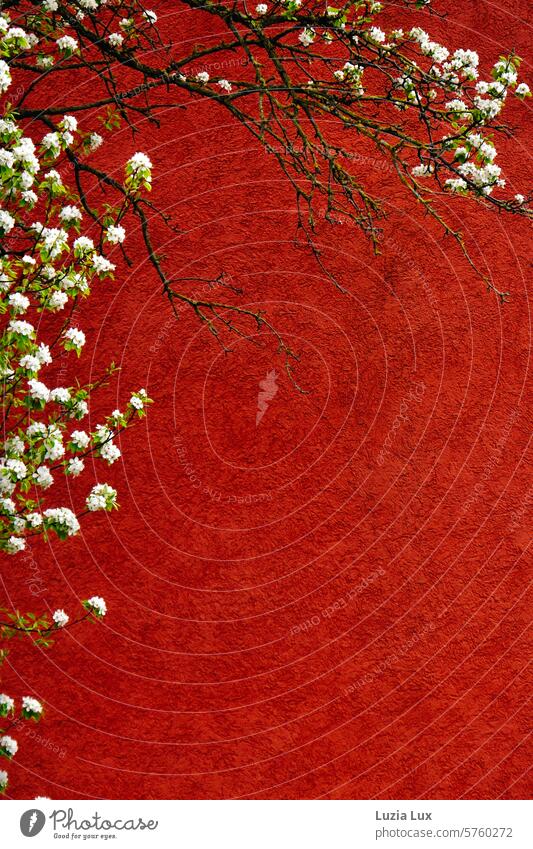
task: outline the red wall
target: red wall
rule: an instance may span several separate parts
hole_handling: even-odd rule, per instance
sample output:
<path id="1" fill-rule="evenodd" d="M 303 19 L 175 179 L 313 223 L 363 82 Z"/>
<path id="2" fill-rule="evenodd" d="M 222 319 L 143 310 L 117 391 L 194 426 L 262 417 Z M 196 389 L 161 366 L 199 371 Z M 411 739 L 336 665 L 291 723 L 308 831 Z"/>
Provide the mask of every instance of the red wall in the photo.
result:
<path id="1" fill-rule="evenodd" d="M 111 357 L 120 358 L 121 376 L 96 405 L 96 416 L 125 402 L 129 389 L 145 386 L 155 402 L 148 419 L 123 438 L 124 462 L 93 474 L 119 488 L 121 511 L 87 518 L 79 539 L 33 547 L 34 560 L 9 558 L 4 574 L 6 597 L 19 607 L 74 610 L 75 599 L 97 593 L 106 597 L 109 613 L 103 625 L 69 630 L 49 653 L 17 643 L 3 671 L 5 692 L 34 695 L 46 702 L 46 720 L 19 735 L 20 751 L 10 768 L 12 797 L 178 797 L 519 798 L 526 793 L 527 626 L 531 608 L 527 588 L 530 476 L 530 423 L 526 402 L 530 381 L 531 317 L 527 295 L 528 243 L 525 223 L 486 212 L 469 202 L 449 206 L 473 241 L 475 256 L 513 296 L 504 309 L 486 292 L 453 244 L 407 200 L 386 168 L 368 162 L 358 163 L 389 204 L 383 255 L 374 259 L 360 234 L 345 226 L 319 230 L 324 255 L 350 294 L 337 293 L 305 250 L 294 245 L 295 201 L 272 160 L 220 109 L 202 101 L 166 112 L 160 133 L 146 126 L 135 140 L 124 130 L 103 154 L 112 168 L 137 149 L 154 159 L 154 199 L 174 214 L 180 229 L 163 247 L 178 274 L 214 277 L 223 269 L 244 292 L 242 302 L 265 308 L 301 356 L 295 377 L 308 394 L 294 391 L 271 340 L 262 332 L 260 348 L 238 339 L 227 355 L 190 314 L 176 324 L 133 231 L 128 242 L 134 265 L 98 289 L 80 320 L 95 356 L 86 364 L 94 376 Z M 507 47 L 527 54 L 526 0 L 497 5 L 470 0 L 446 4 L 448 21 L 425 25 L 450 46 L 478 48 L 484 72 Z M 516 138 L 499 144 L 510 190 L 526 192 L 532 181 L 526 128 L 531 106 L 514 101 L 507 110 Z M 275 368 L 278 389 L 258 427 L 256 421 L 259 382 Z M 194 18 L 169 15 L 163 23 L 168 32 L 189 32 Z M 72 488 L 77 505 L 90 486 L 91 471 Z M 162 18 L 169 3 L 153 3 Z M 533 82 L 525 62 L 523 79 Z"/>

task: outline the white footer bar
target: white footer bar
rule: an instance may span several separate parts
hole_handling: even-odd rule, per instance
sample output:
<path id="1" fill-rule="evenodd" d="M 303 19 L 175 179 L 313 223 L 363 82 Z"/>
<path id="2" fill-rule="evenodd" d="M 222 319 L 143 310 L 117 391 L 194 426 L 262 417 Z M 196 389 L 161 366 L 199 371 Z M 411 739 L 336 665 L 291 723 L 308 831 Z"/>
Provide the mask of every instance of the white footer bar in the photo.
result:
<path id="1" fill-rule="evenodd" d="M 79 845 L 130 847 L 197 849 L 366 849 L 370 847 L 393 847 L 411 849 L 415 847 L 507 847 L 511 849 L 531 849 L 533 845 L 533 805 L 527 801 L 357 801 L 123 801 L 80 802 L 41 800 L 22 802 L 7 800 L 0 804 L 0 825 L 1 845 L 9 849 L 21 846 L 40 848 Z"/>

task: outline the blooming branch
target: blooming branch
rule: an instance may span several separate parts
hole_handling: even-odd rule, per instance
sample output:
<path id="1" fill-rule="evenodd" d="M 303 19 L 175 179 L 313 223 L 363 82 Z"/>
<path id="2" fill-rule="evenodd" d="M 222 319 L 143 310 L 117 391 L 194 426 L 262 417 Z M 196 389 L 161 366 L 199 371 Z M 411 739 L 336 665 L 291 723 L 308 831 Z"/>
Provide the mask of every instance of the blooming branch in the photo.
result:
<path id="1" fill-rule="evenodd" d="M 56 632 L 78 624 L 90 618 L 100 620 L 105 616 L 107 608 L 104 600 L 98 595 L 81 602 L 86 611 L 84 615 L 71 622 L 63 609 L 57 609 L 50 620 L 46 614 L 37 618 L 33 613 L 22 614 L 18 612 L 13 613 L 0 609 L 0 614 L 4 615 L 7 621 L 0 621 L 0 643 L 18 636 L 27 636 L 42 648 L 49 648 L 53 642 L 50 635 Z M 32 696 L 22 696 L 18 716 L 15 707 L 15 699 L 4 693 L 0 693 L 0 756 L 10 760 L 15 756 L 18 750 L 18 741 L 6 733 L 17 727 L 21 721 L 40 721 L 44 713 L 43 704 Z M 0 769 L 0 793 L 5 793 L 9 779 L 7 771 Z M 5 659 L 6 651 L 0 652 L 0 663 Z M 3 728 L 5 718 L 11 722 Z"/>

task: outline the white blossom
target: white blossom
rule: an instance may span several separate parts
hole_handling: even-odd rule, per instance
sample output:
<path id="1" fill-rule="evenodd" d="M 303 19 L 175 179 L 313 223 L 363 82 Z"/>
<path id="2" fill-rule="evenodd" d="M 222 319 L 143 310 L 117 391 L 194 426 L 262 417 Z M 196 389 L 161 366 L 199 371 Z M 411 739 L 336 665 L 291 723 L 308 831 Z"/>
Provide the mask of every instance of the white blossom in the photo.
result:
<path id="1" fill-rule="evenodd" d="M 421 42 L 421 51 L 435 62 L 442 63 L 449 57 L 449 50 L 445 47 L 435 42 L 429 40 Z"/>
<path id="2" fill-rule="evenodd" d="M 81 458 L 72 458 L 67 462 L 66 472 L 67 474 L 75 477 L 79 475 L 84 470 L 85 464 Z"/>
<path id="3" fill-rule="evenodd" d="M 13 150 L 13 154 L 16 160 L 23 164 L 28 171 L 35 173 L 39 170 L 40 166 L 39 162 L 35 154 L 35 146 L 31 138 L 27 137 L 21 137 Z"/>
<path id="4" fill-rule="evenodd" d="M 33 422 L 26 430 L 26 434 L 31 438 L 38 436 L 42 437 L 47 435 L 48 429 L 44 423 L 38 422 Z"/>
<path id="5" fill-rule="evenodd" d="M 48 524 L 57 525 L 66 532 L 68 536 L 76 535 L 80 528 L 79 522 L 74 513 L 69 508 L 63 507 L 59 508 L 52 508 L 46 509 L 43 513 L 44 518 L 50 523 Z"/>
<path id="6" fill-rule="evenodd" d="M 78 448 L 82 450 L 87 448 L 90 442 L 90 436 L 84 431 L 76 430 L 71 434 L 70 439 L 73 444 Z"/>
<path id="7" fill-rule="evenodd" d="M 23 710 L 31 714 L 36 715 L 40 715 L 43 709 L 42 704 L 36 699 L 27 695 L 22 698 L 22 706 Z"/>
<path id="8" fill-rule="evenodd" d="M 6 440 L 4 444 L 4 449 L 7 454 L 13 454 L 18 457 L 22 455 L 25 449 L 25 443 L 19 436 L 15 435 Z"/>
<path id="9" fill-rule="evenodd" d="M 384 31 L 377 27 L 373 27 L 369 30 L 369 34 L 372 40 L 378 43 L 383 43 L 386 37 Z"/>
<path id="10" fill-rule="evenodd" d="M 124 36 L 120 33 L 112 33 L 108 36 L 108 40 L 111 46 L 117 48 L 122 46 L 124 40 Z"/>
<path id="11" fill-rule="evenodd" d="M 37 194 L 33 191 L 29 190 L 21 191 L 21 197 L 24 202 L 29 205 L 33 205 L 37 203 L 38 199 Z M 23 260 L 25 260 L 29 257 L 26 256 Z"/>
<path id="12" fill-rule="evenodd" d="M 48 183 L 59 186 L 62 185 L 61 175 L 54 169 L 52 169 L 46 173 L 43 178 L 43 182 Z"/>
<path id="13" fill-rule="evenodd" d="M 12 535 L 9 538 L 6 545 L 6 551 L 11 554 L 15 554 L 25 549 L 26 545 L 25 540 L 21 538 Z M 0 748 L 3 741 L 0 738 Z"/>
<path id="14" fill-rule="evenodd" d="M 18 534 L 22 534 L 26 527 L 26 522 L 25 518 L 20 516 L 15 516 L 12 521 L 13 530 Z"/>
<path id="15" fill-rule="evenodd" d="M 0 709 L 2 709 L 6 712 L 11 712 L 14 708 L 15 701 L 5 693 L 0 693 Z"/>
<path id="16" fill-rule="evenodd" d="M 59 214 L 59 218 L 64 222 L 70 223 L 82 220 L 82 213 L 76 206 L 70 205 L 65 207 L 61 210 Z"/>
<path id="17" fill-rule="evenodd" d="M 26 476 L 27 472 L 27 468 L 25 463 L 18 459 L 11 458 L 1 462 L 3 463 L 3 467 L 11 472 L 17 480 L 23 480 Z"/>
<path id="18" fill-rule="evenodd" d="M 530 89 L 529 87 L 526 83 L 522 82 L 516 87 L 515 92 L 518 96 L 524 97 L 530 94 Z"/>
<path id="19" fill-rule="evenodd" d="M 48 401 L 50 397 L 50 392 L 44 383 L 31 378 L 28 382 L 29 392 L 30 396 L 34 399 L 40 401 Z"/>
<path id="20" fill-rule="evenodd" d="M 56 290 L 51 294 L 46 303 L 47 308 L 51 311 L 54 312 L 62 310 L 68 302 L 68 295 L 62 291 Z"/>
<path id="21" fill-rule="evenodd" d="M 0 148 L 0 167 L 13 168 L 15 162 L 15 158 L 12 151 L 8 150 L 4 148 Z"/>
<path id="22" fill-rule="evenodd" d="M 120 244 L 124 242 L 126 234 L 125 230 L 122 226 L 118 225 L 112 225 L 107 228 L 106 233 L 106 239 L 109 243 L 114 244 Z"/>
<path id="23" fill-rule="evenodd" d="M 115 270 L 115 265 L 108 260 L 104 257 L 98 254 L 95 254 L 92 259 L 94 269 L 97 274 L 101 275 L 109 272 Z"/>
<path id="24" fill-rule="evenodd" d="M 37 485 L 45 489 L 49 488 L 53 483 L 53 477 L 47 466 L 41 465 L 36 470 L 33 477 Z"/>
<path id="25" fill-rule="evenodd" d="M 139 410 L 143 409 L 144 405 L 144 404 L 143 400 L 135 395 L 133 395 L 130 399 L 130 403 L 135 409 Z"/>
<path id="26" fill-rule="evenodd" d="M 30 304 L 29 298 L 16 291 L 8 296 L 8 303 L 13 312 L 20 314 L 25 312 L 29 308 Z"/>
<path id="27" fill-rule="evenodd" d="M 98 424 L 96 427 L 96 435 L 95 437 L 97 442 L 100 443 L 112 438 L 114 435 L 113 431 L 109 429 L 107 425 Z"/>
<path id="28" fill-rule="evenodd" d="M 49 132 L 43 137 L 42 142 L 43 147 L 57 157 L 61 149 L 61 140 L 59 134 L 56 132 Z"/>
<path id="29" fill-rule="evenodd" d="M 500 80 L 508 86 L 514 86 L 517 82 L 517 73 L 515 69 L 504 60 L 497 63 L 494 67 L 494 69 Z"/>
<path id="30" fill-rule="evenodd" d="M 478 149 L 480 154 L 486 159 L 492 161 L 496 157 L 497 153 L 496 148 L 491 144 L 485 141 Z"/>
<path id="31" fill-rule="evenodd" d="M 100 450 L 101 455 L 110 465 L 120 458 L 121 454 L 120 450 L 118 448 L 114 443 L 110 441 L 103 444 Z"/>
<path id="32" fill-rule="evenodd" d="M 87 600 L 87 606 L 97 615 L 101 617 L 105 616 L 107 609 L 105 601 L 102 597 L 94 596 Z"/>
<path id="33" fill-rule="evenodd" d="M 106 484 L 95 484 L 86 500 L 86 504 L 89 511 L 109 510 L 116 505 L 117 492 L 113 488 Z"/>
<path id="34" fill-rule="evenodd" d="M 35 354 L 35 355 L 39 360 L 42 365 L 46 365 L 52 363 L 52 358 L 50 352 L 49 346 L 41 342 Z"/>
<path id="35" fill-rule="evenodd" d="M 34 512 L 26 514 L 26 520 L 29 526 L 33 528 L 40 527 L 43 523 L 41 514 Z"/>
<path id="36" fill-rule="evenodd" d="M 66 147 L 70 147 L 70 146 L 74 140 L 74 136 L 68 130 L 64 130 L 61 134 L 61 140 L 65 146 Z"/>
<path id="37" fill-rule="evenodd" d="M 15 225 L 15 219 L 7 211 L 0 209 L 0 228 L 4 234 L 8 234 L 12 230 Z"/>
<path id="38" fill-rule="evenodd" d="M 84 417 L 88 414 L 88 407 L 87 402 L 83 400 L 79 400 L 75 405 L 72 410 L 72 415 L 79 420 Z"/>
<path id="39" fill-rule="evenodd" d="M 81 236 L 75 240 L 73 246 L 75 252 L 79 254 L 83 254 L 88 252 L 94 250 L 94 245 L 93 241 L 89 237 Z"/>
<path id="40" fill-rule="evenodd" d="M 88 139 L 89 147 L 90 151 L 94 151 L 100 147 L 103 142 L 102 136 L 95 132 L 90 134 Z"/>
<path id="41" fill-rule="evenodd" d="M 143 168 L 148 170 L 152 168 L 152 164 L 149 158 L 145 154 L 141 152 L 137 152 L 128 162 L 134 172 L 135 171 Z"/>
<path id="42" fill-rule="evenodd" d="M 462 100 L 458 99 L 454 99 L 447 102 L 445 106 L 448 111 L 458 112 L 462 112 L 466 111 L 468 107 Z"/>
<path id="43" fill-rule="evenodd" d="M 51 259 L 57 259 L 62 253 L 68 249 L 68 235 L 65 230 L 59 228 L 37 227 L 37 224 L 35 228 L 39 236 L 39 244 L 44 250 L 50 254 Z"/>
<path id="44" fill-rule="evenodd" d="M 69 616 L 68 616 L 63 609 L 58 609 L 53 613 L 52 618 L 57 628 L 61 628 L 66 626 L 69 620 Z"/>
<path id="45" fill-rule="evenodd" d="M 431 165 L 423 164 L 419 164 L 411 169 L 412 175 L 416 177 L 425 177 L 431 175 L 433 169 Z"/>
<path id="46" fill-rule="evenodd" d="M 77 119 L 73 116 L 69 115 L 65 115 L 60 123 L 60 127 L 65 130 L 72 132 L 76 131 L 78 126 Z"/>
<path id="47" fill-rule="evenodd" d="M 45 452 L 44 459 L 48 461 L 55 462 L 61 458 L 64 455 L 65 451 L 64 445 L 63 445 L 61 440 L 51 439 L 48 444 Z"/>
<path id="48" fill-rule="evenodd" d="M 63 336 L 72 343 L 76 348 L 80 348 L 84 346 L 86 342 L 86 338 L 84 332 L 77 328 L 72 327 L 66 330 Z"/>
<path id="49" fill-rule="evenodd" d="M 460 178 L 451 178 L 446 180 L 445 185 L 451 190 L 455 192 L 462 191 L 467 189 L 467 184 L 464 179 Z"/>
<path id="50" fill-rule="evenodd" d="M 18 749 L 17 741 L 8 735 L 3 735 L 5 736 L 0 737 L 0 750 L 6 753 L 8 757 L 13 757 L 16 753 Z"/>
<path id="51" fill-rule="evenodd" d="M 4 60 L 0 59 L 0 93 L 4 93 L 9 87 L 11 83 L 11 76 L 8 64 Z"/>
<path id="52" fill-rule="evenodd" d="M 61 51 L 69 52 L 71 53 L 76 51 L 78 47 L 78 43 L 77 40 L 70 36 L 66 35 L 57 39 L 56 43 L 58 47 Z"/>
<path id="53" fill-rule="evenodd" d="M 33 204 L 37 203 L 39 199 L 36 193 L 31 191 L 26 191 L 21 193 L 20 195 L 24 203 Z M 33 257 L 27 255 L 26 253 L 22 258 L 22 262 L 31 265 L 35 265 L 36 263 Z"/>
<path id="54" fill-rule="evenodd" d="M 310 46 L 314 41 L 316 37 L 316 31 L 311 27 L 307 27 L 301 31 L 298 38 L 304 47 Z"/>
<path id="55" fill-rule="evenodd" d="M 476 133 L 472 133 L 467 136 L 467 140 L 473 147 L 478 148 L 484 143 L 484 141 L 481 135 Z"/>
<path id="56" fill-rule="evenodd" d="M 474 97 L 474 105 L 482 114 L 484 118 L 489 120 L 497 116 L 501 110 L 503 105 L 503 100 L 499 99 L 484 99 L 478 96 Z"/>
<path id="57" fill-rule="evenodd" d="M 50 393 L 50 400 L 54 401 L 54 402 L 63 404 L 67 403 L 70 399 L 70 392 L 67 388 L 60 387 L 53 389 Z"/>

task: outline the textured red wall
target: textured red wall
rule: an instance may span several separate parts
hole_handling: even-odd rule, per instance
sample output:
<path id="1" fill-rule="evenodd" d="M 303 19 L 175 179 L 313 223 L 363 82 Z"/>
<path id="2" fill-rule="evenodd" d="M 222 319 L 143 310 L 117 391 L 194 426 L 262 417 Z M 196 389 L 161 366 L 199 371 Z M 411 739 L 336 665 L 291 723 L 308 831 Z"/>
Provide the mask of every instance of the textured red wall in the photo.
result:
<path id="1" fill-rule="evenodd" d="M 527 793 L 527 658 L 530 466 L 530 421 L 526 402 L 530 384 L 531 318 L 527 292 L 528 234 L 523 222 L 486 213 L 470 202 L 449 206 L 474 243 L 474 255 L 513 296 L 503 309 L 484 289 L 453 245 L 407 200 L 385 168 L 367 161 L 358 165 L 388 202 L 387 245 L 376 260 L 360 235 L 346 226 L 319 231 L 325 257 L 351 294 L 337 294 L 307 252 L 294 245 L 295 201 L 272 160 L 220 109 L 201 102 L 165 113 L 160 134 L 146 127 L 134 141 L 124 130 L 106 153 L 110 166 L 143 149 L 154 161 L 154 199 L 174 214 L 181 230 L 163 246 L 179 274 L 215 277 L 222 269 L 245 291 L 241 302 L 265 308 L 301 355 L 296 378 L 307 394 L 295 392 L 268 337 L 260 348 L 239 339 L 227 355 L 187 312 L 177 326 L 132 232 L 129 242 L 134 264 L 96 292 L 79 323 L 95 350 L 90 373 L 117 356 L 124 370 L 96 407 L 99 414 L 125 402 L 129 389 L 145 386 L 156 402 L 147 420 L 123 438 L 124 463 L 94 472 L 119 488 L 121 512 L 89 517 L 78 540 L 33 548 L 34 561 L 9 559 L 4 574 L 6 596 L 22 608 L 73 608 L 77 596 L 104 595 L 109 611 L 104 625 L 71 630 L 47 653 L 17 643 L 3 672 L 6 692 L 31 693 L 47 702 L 46 720 L 20 736 L 20 751 L 10 768 L 12 796 L 178 798 L 182 797 L 517 798 Z M 527 0 L 503 3 L 442 3 L 450 17 L 426 26 L 450 46 L 478 48 L 484 71 L 506 47 L 525 55 L 531 30 L 526 24 Z M 513 192 L 529 189 L 531 172 L 526 128 L 530 105 L 513 102 L 507 110 L 516 138 L 500 143 L 500 162 Z M 275 368 L 278 390 L 256 427 L 259 382 Z M 164 2 L 154 4 L 168 30 L 190 33 L 194 18 L 168 14 Z M 72 492 L 76 504 L 92 483 L 85 476 Z M 526 62 L 523 78 L 533 84 Z"/>

